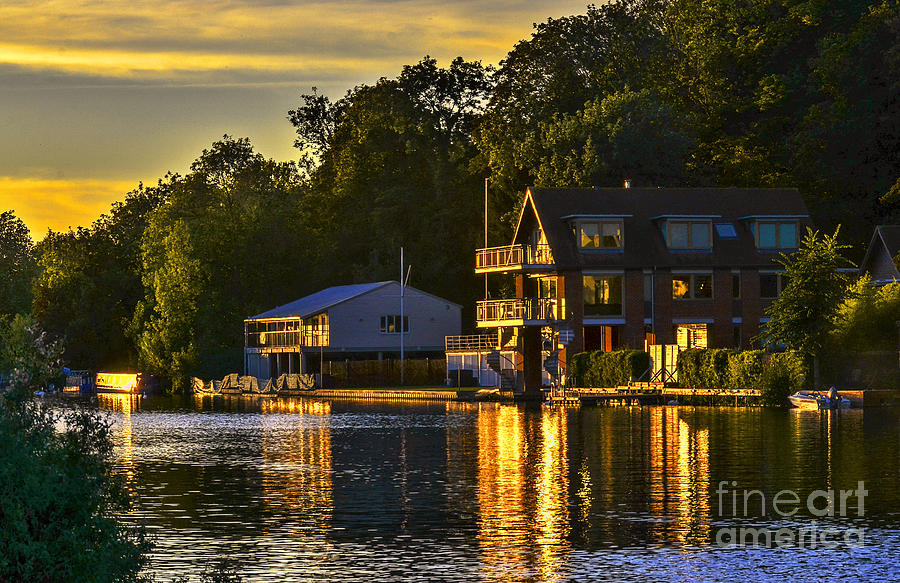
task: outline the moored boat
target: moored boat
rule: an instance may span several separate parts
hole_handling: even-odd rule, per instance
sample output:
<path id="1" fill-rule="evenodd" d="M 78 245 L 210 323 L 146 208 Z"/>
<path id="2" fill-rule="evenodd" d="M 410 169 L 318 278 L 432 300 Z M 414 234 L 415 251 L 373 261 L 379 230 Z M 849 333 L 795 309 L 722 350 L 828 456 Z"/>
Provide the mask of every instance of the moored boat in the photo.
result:
<path id="1" fill-rule="evenodd" d="M 835 387 L 831 387 L 827 393 L 819 391 L 799 391 L 793 394 L 788 397 L 789 402 L 795 407 L 799 409 L 808 409 L 817 410 L 846 408 L 850 408 L 850 400 L 846 398 L 841 397 Z"/>

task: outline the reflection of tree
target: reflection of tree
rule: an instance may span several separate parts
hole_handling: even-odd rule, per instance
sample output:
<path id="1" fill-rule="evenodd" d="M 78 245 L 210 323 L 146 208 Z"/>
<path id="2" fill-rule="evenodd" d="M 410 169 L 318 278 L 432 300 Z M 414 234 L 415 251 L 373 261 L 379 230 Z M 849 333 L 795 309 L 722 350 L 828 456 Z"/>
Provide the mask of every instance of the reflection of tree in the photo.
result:
<path id="1" fill-rule="evenodd" d="M 538 416 L 520 408 L 500 406 L 481 406 L 478 416 L 478 483 L 477 496 L 479 509 L 478 540 L 483 555 L 484 575 L 487 580 L 505 581 L 538 578 L 542 580 L 553 580 L 568 551 L 567 539 L 569 526 L 567 500 L 568 484 L 567 429 L 565 412 L 545 409 Z"/>

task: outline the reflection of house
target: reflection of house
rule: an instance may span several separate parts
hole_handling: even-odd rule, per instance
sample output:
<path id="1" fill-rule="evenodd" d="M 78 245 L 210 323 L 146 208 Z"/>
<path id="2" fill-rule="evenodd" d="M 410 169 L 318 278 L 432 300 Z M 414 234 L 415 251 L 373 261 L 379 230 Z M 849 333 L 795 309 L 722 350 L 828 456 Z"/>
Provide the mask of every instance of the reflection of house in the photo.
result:
<path id="1" fill-rule="evenodd" d="M 479 328 L 499 329 L 504 346 L 514 346 L 521 357 L 525 391 L 535 391 L 541 383 L 541 355 L 558 348 L 556 334 L 571 337 L 566 350 L 572 354 L 585 350 L 612 350 L 624 347 L 643 348 L 646 343 L 724 346 L 746 345 L 758 331 L 763 309 L 784 287 L 779 265 L 772 262 L 779 252 L 795 249 L 804 228 L 811 225 L 808 211 L 797 189 L 600 188 L 584 189 L 528 189 L 526 193 L 512 245 L 476 251 L 476 273 L 514 273 L 517 297 L 482 301 L 477 303 L 477 324 Z M 558 355 L 564 366 L 566 349 Z"/>
<path id="2" fill-rule="evenodd" d="M 406 357 L 439 356 L 443 351 L 445 335 L 460 334 L 460 305 L 411 287 L 405 286 L 403 315 L 401 319 L 400 284 L 394 281 L 373 283 L 332 287 L 252 317 L 245 320 L 245 374 L 265 378 L 287 373 L 317 373 L 321 359 L 377 359 L 400 356 L 401 328 Z"/>
<path id="3" fill-rule="evenodd" d="M 894 281 L 900 281 L 900 270 L 895 259 L 900 253 L 900 225 L 882 225 L 876 227 L 863 260 L 860 265 L 860 273 L 868 273 L 873 283 L 882 285 Z"/>

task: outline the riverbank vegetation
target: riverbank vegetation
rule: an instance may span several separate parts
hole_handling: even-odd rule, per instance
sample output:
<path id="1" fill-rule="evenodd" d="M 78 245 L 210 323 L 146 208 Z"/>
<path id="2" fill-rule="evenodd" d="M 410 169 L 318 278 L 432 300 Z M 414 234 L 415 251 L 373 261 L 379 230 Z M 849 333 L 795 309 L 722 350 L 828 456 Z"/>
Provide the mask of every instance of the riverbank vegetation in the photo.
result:
<path id="1" fill-rule="evenodd" d="M 338 100 L 307 90 L 287 116 L 296 131 L 297 161 L 277 162 L 255 152 L 247 139 L 226 136 L 202 152 L 185 175 L 168 174 L 151 186 L 139 185 L 89 227 L 47 234 L 35 244 L 15 214 L 4 212 L 0 221 L 1 316 L 29 312 L 50 336 L 67 339 L 64 359 L 77 368 L 141 367 L 181 390 L 190 376 L 217 377 L 240 368 L 241 319 L 331 285 L 396 278 L 398 247 L 405 246 L 413 271 L 410 283 L 464 305 L 464 326 L 469 327 L 481 287 L 472 270 L 472 250 L 482 243 L 483 180 L 489 177 L 489 205 L 492 216 L 489 244 L 507 244 L 525 186 L 620 186 L 626 177 L 636 186 L 796 186 L 802 191 L 818 225 L 829 233 L 841 222 L 840 241 L 858 259 L 874 225 L 900 218 L 900 88 L 900 7 L 895 0 L 727 2 L 723 0 L 622 0 L 537 24 L 530 38 L 517 42 L 496 69 L 460 57 L 443 66 L 429 56 L 371 84 L 357 85 Z M 868 325 L 859 317 L 845 329 Z"/>

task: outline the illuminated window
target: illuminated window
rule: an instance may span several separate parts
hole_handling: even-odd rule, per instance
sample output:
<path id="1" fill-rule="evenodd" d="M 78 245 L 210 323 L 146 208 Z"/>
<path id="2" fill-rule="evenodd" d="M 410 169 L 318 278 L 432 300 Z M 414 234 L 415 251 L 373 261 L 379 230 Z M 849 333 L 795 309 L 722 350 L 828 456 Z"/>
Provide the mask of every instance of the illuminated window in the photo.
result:
<path id="1" fill-rule="evenodd" d="M 400 334 L 400 325 L 401 317 L 398 315 L 387 315 L 381 317 L 380 331 L 383 333 L 392 334 Z M 403 322 L 403 333 L 409 332 L 409 325 L 408 316 L 403 316 L 402 320 Z"/>
<path id="2" fill-rule="evenodd" d="M 621 316 L 623 312 L 623 275 L 585 275 L 583 279 L 584 291 L 584 310 L 585 316 Z"/>
<path id="3" fill-rule="evenodd" d="M 713 298 L 713 282 L 711 274 L 673 274 L 672 283 L 672 287 L 673 299 L 679 300 L 692 299 L 709 299 Z"/>
<path id="4" fill-rule="evenodd" d="M 793 249 L 798 247 L 797 226 L 796 222 L 789 222 L 761 221 L 756 223 L 756 229 L 755 227 L 757 246 L 760 249 Z"/>
<path id="5" fill-rule="evenodd" d="M 582 249 L 622 249 L 622 221 L 597 221 L 595 222 L 583 222 L 579 223 L 578 231 L 579 235 L 579 244 Z"/>
<path id="6" fill-rule="evenodd" d="M 708 221 L 667 221 L 663 230 L 667 245 L 670 249 L 711 249 L 711 223 Z"/>

